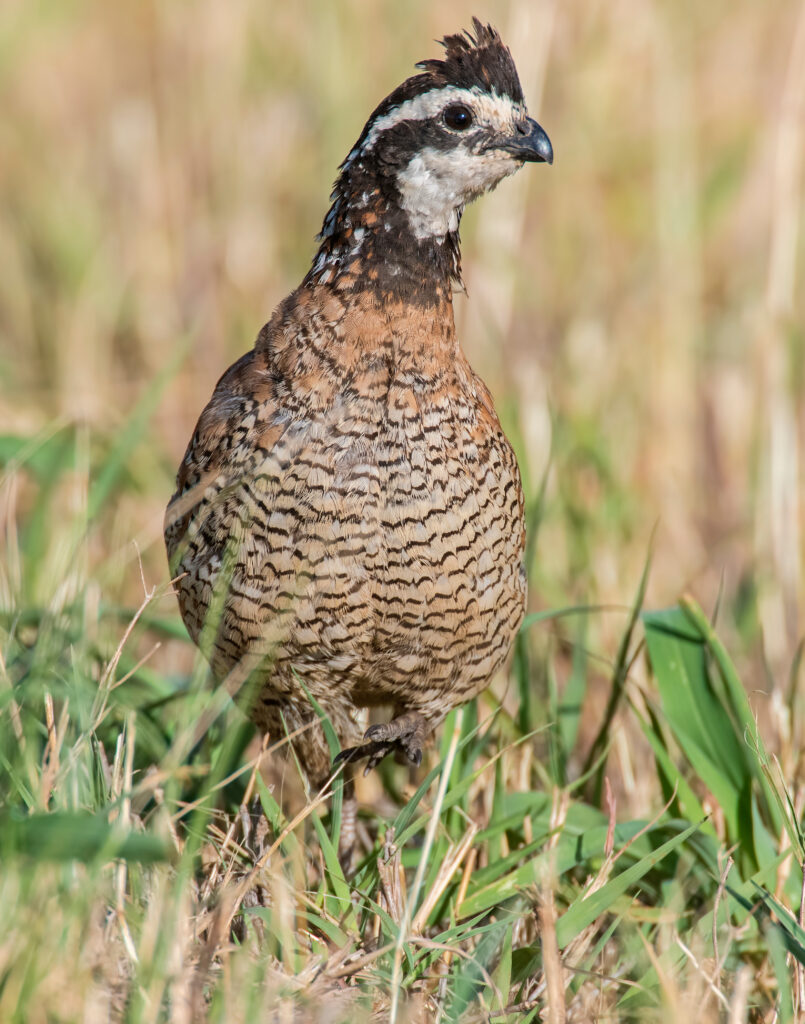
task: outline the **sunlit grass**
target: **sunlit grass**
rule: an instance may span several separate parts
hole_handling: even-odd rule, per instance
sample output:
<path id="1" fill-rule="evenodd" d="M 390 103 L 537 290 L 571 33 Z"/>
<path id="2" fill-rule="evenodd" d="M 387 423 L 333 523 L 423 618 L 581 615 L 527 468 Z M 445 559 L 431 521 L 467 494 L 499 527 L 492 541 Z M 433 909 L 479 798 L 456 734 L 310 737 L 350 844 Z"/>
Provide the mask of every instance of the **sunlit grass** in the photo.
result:
<path id="1" fill-rule="evenodd" d="M 318 0 L 280 10 L 250 2 L 153 5 L 80 1 L 61 5 L 6 4 L 0 12 L 0 790 L 0 1019 L 19 1022 L 330 1020 L 482 1020 L 611 1020 L 796 1021 L 803 1008 L 801 687 L 803 358 L 801 175 L 805 94 L 805 20 L 800 3 L 493 4 L 326 5 Z M 307 799 L 292 767 L 273 764 L 238 711 L 214 689 L 179 620 L 161 542 L 162 515 L 182 449 L 216 379 L 305 272 L 335 171 L 377 100 L 475 12 L 495 22 L 512 45 L 529 101 L 555 144 L 554 168 L 529 168 L 464 216 L 464 262 L 469 298 L 456 298 L 457 320 L 468 355 L 489 382 L 522 468 L 528 506 L 530 611 L 509 673 L 443 729 L 419 773 L 390 764 L 360 784 L 363 855 L 350 878 L 337 862 L 337 800 Z M 250 812 L 257 797 L 271 827 L 265 835 Z"/>
<path id="2" fill-rule="evenodd" d="M 118 608 L 97 609 L 93 630 L 87 628 L 88 589 L 57 609 L 3 617 L 4 658 L 1 702 L 3 909 L 0 1016 L 11 1021 L 102 1019 L 232 1021 L 296 1009 L 314 1020 L 368 1019 L 373 1012 L 395 1019 L 532 1019 L 565 1006 L 585 1018 L 681 1020 L 687 1006 L 695 1006 L 698 1021 L 767 1016 L 794 1006 L 799 976 L 790 964 L 805 961 L 805 934 L 796 923 L 805 847 L 791 792 L 760 734 L 743 685 L 706 616 L 689 597 L 671 611 L 638 614 L 642 586 L 615 659 L 601 736 L 586 752 L 571 697 L 581 701 L 593 674 L 577 663 L 561 697 L 532 700 L 561 663 L 561 651 L 526 654 L 528 636 L 553 621 L 594 620 L 604 612 L 581 607 L 529 617 L 512 670 L 523 697 L 511 714 L 490 697 L 448 719 L 439 748 L 415 781 L 393 764 L 383 768 L 384 798 L 363 811 L 364 850 L 354 873 L 345 876 L 338 859 L 338 818 L 325 790 L 295 812 L 283 807 L 280 777 L 265 785 L 265 750 L 251 741 L 252 729 L 202 672 L 172 679 L 146 668 L 154 640 L 173 630 L 156 612 L 161 594 L 149 589 L 128 625 Z M 649 755 L 639 762 L 656 804 L 650 817 L 633 817 L 626 794 L 614 793 L 606 766 L 615 714 L 643 735 Z M 267 832 L 250 809 L 256 796 L 267 818 Z M 99 653 L 112 636 L 119 642 L 108 657 Z M 644 642 L 647 665 L 636 661 Z"/>

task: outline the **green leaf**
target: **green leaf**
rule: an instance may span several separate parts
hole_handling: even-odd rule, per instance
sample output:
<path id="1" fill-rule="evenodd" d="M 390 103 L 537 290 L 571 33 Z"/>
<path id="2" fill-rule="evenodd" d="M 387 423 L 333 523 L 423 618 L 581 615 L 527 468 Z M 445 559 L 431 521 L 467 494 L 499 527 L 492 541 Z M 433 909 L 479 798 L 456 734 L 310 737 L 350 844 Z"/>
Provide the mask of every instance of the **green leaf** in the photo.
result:
<path id="1" fill-rule="evenodd" d="M 313 912 L 311 909 L 304 909 L 304 915 L 307 920 L 310 927 L 319 931 L 336 947 L 343 948 L 350 941 L 348 934 L 333 922 L 326 918 Z"/>
<path id="2" fill-rule="evenodd" d="M 771 820 L 774 834 L 778 837 L 783 827 L 786 815 L 780 804 L 779 795 L 767 776 L 766 770 L 769 766 L 770 760 L 759 732 L 756 719 L 748 699 L 747 693 L 727 652 L 712 626 L 698 605 L 690 597 L 683 597 L 679 604 L 689 619 L 695 624 L 715 661 L 725 685 L 730 709 L 737 722 L 738 729 L 744 742 L 750 743 L 754 756 L 750 761 L 754 775 L 759 783 L 767 804 L 767 813 Z"/>
<path id="3" fill-rule="evenodd" d="M 557 941 L 560 949 L 564 949 L 567 944 L 601 915 L 607 912 L 619 897 L 666 857 L 683 845 L 687 839 L 700 828 L 700 824 L 692 824 L 678 834 L 607 882 L 602 887 L 585 898 L 582 894 L 557 921 Z"/>
<path id="4" fill-rule="evenodd" d="M 190 341 L 189 336 L 175 347 L 174 351 L 168 354 L 164 365 L 143 392 L 124 426 L 117 436 L 103 463 L 95 475 L 89 493 L 87 512 L 87 521 L 92 521 L 106 502 L 110 499 L 129 461 L 131 454 L 142 441 L 151 418 L 155 412 L 165 388 L 177 372 L 189 349 Z"/>
<path id="5" fill-rule="evenodd" d="M 610 742 L 612 724 L 623 697 L 631 659 L 630 653 L 634 631 L 638 621 L 645 597 L 651 563 L 651 549 L 649 549 L 624 633 L 621 639 L 612 678 L 611 690 L 601 724 L 587 755 L 583 772 L 589 771 L 598 758 L 602 761 L 595 775 L 594 802 L 599 805 L 601 799 L 606 761 L 602 757 Z"/>
<path id="6" fill-rule="evenodd" d="M 766 938 L 769 957 L 776 977 L 778 988 L 778 996 L 776 1004 L 776 1017 L 780 1024 L 794 1024 L 794 1003 L 790 972 L 788 968 L 786 953 L 787 949 L 784 935 L 771 925 L 766 931 Z"/>
<path id="7" fill-rule="evenodd" d="M 287 825 L 287 820 L 280 806 L 267 786 L 259 772 L 255 776 L 255 780 L 261 805 L 264 813 L 275 836 L 280 836 Z M 301 862 L 304 858 L 300 843 L 295 833 L 290 831 L 279 846 L 290 860 L 296 862 Z"/>
<path id="8" fill-rule="evenodd" d="M 710 789 L 724 813 L 729 843 L 740 842 L 738 858 L 749 858 L 745 867 L 755 870 L 775 856 L 777 839 L 786 823 L 784 802 L 767 776 L 769 763 L 744 689 L 724 649 L 702 611 L 689 597 L 676 608 L 643 615 L 649 656 L 670 731 L 695 772 Z M 719 669 L 716 679 L 712 678 L 709 666 L 711 658 Z"/>
<path id="9" fill-rule="evenodd" d="M 561 875 L 582 864 L 589 866 L 591 861 L 603 859 L 608 829 L 608 824 L 574 827 L 570 817 L 584 813 L 587 818 L 594 816 L 599 822 L 604 820 L 600 812 L 574 804 L 568 815 L 568 820 L 554 850 L 528 858 L 529 848 L 516 852 L 511 858 L 526 856 L 526 860 L 513 870 L 506 871 L 480 887 L 470 891 L 465 899 L 456 909 L 457 916 L 464 917 L 489 910 L 520 892 L 526 887 L 540 883 L 547 870 Z M 635 821 L 615 826 L 615 841 L 622 846 L 645 827 L 645 822 Z M 649 841 L 648 834 L 631 847 L 627 855 L 637 856 Z M 493 865 L 478 877 L 485 883 Z M 509 864 L 509 858 L 496 862 L 500 864 Z"/>
<path id="10" fill-rule="evenodd" d="M 649 708 L 650 720 L 645 720 L 634 707 L 632 708 L 654 753 L 661 780 L 665 782 L 664 788 L 668 799 L 675 788 L 680 817 L 690 820 L 702 820 L 706 817 L 704 809 L 691 787 L 677 768 L 669 753 L 655 716 Z M 702 830 L 716 837 L 715 829 L 710 821 L 704 821 Z"/>
<path id="11" fill-rule="evenodd" d="M 36 438 L 7 434 L 0 434 L 0 466 L 7 467 L 12 464 L 25 467 L 32 472 L 40 483 L 47 483 L 62 474 L 76 469 L 74 429 L 54 423 Z"/>
<path id="12" fill-rule="evenodd" d="M 25 815 L 13 812 L 0 816 L 0 843 L 6 856 L 14 854 L 42 861 L 64 862 L 74 860 L 84 862 L 122 859 L 129 862 L 152 863 L 171 860 L 174 851 L 168 839 L 145 833 L 124 830 L 118 825 L 109 823 L 105 815 L 95 815 L 84 812 L 65 812 Z"/>
<path id="13" fill-rule="evenodd" d="M 334 899 L 331 895 L 327 900 L 328 910 L 331 916 L 341 920 L 351 931 L 357 931 L 358 927 L 354 908 L 351 901 L 349 887 L 346 882 L 338 857 L 336 848 L 330 838 L 318 814 L 314 812 L 311 817 L 319 840 L 324 858 L 328 876 L 332 884 Z"/>
<path id="14" fill-rule="evenodd" d="M 754 850 L 751 821 L 746 815 L 751 801 L 752 774 L 746 746 L 741 742 L 729 717 L 714 691 L 708 676 L 703 639 L 680 607 L 666 611 L 646 613 L 643 618 L 650 661 L 659 690 L 666 718 L 673 734 L 696 773 L 710 789 L 724 812 L 730 836 L 743 842 L 749 850 Z"/>
<path id="15" fill-rule="evenodd" d="M 512 966 L 512 942 L 513 928 L 508 928 L 505 933 L 499 961 L 494 976 L 495 983 L 502 997 L 502 1001 L 497 1005 L 500 1011 L 504 1010 L 506 1003 L 506 998 L 511 988 Z"/>
<path id="16" fill-rule="evenodd" d="M 580 605 L 567 606 L 557 609 L 548 609 L 525 616 L 518 632 L 523 633 L 527 631 L 533 626 L 540 623 L 576 615 L 584 615 L 601 611 L 601 606 L 584 604 Z"/>
<path id="17" fill-rule="evenodd" d="M 770 925 L 779 928 L 787 949 L 798 961 L 801 965 L 805 966 L 805 931 L 774 895 L 755 883 L 754 888 L 767 907 L 774 911 L 777 921 L 771 921 Z"/>
<path id="18" fill-rule="evenodd" d="M 294 672 L 296 678 L 320 721 L 330 753 L 331 762 L 341 750 L 339 739 L 335 729 L 326 712 L 312 694 L 302 678 L 298 673 Z M 333 794 L 331 798 L 332 843 L 337 847 L 340 842 L 341 822 L 342 818 L 344 791 L 344 775 L 341 771 L 333 781 Z"/>

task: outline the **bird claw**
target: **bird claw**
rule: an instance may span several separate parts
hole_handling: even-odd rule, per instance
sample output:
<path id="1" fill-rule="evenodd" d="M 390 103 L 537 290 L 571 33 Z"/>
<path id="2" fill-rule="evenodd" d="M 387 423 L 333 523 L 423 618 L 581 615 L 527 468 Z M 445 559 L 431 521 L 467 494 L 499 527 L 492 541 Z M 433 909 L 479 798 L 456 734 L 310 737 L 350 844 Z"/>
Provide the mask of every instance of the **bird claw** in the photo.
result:
<path id="1" fill-rule="evenodd" d="M 422 746 L 426 732 L 425 719 L 417 713 L 412 712 L 400 716 L 385 724 L 371 725 L 364 734 L 364 743 L 341 751 L 334 759 L 334 765 L 352 762 L 368 758 L 363 774 L 367 775 L 389 754 L 396 751 L 404 753 L 408 761 L 416 766 L 420 766 L 422 759 Z"/>
<path id="2" fill-rule="evenodd" d="M 369 757 L 373 768 L 390 750 L 392 745 L 385 743 L 378 743 L 370 742 L 343 749 L 333 758 L 333 766 L 350 763 Z"/>

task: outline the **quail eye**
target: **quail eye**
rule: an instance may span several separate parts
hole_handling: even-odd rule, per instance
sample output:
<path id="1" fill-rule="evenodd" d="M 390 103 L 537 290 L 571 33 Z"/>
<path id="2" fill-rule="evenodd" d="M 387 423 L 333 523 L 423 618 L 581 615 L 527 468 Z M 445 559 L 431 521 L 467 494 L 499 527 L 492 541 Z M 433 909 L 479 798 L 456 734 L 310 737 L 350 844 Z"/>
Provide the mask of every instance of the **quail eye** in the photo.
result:
<path id="1" fill-rule="evenodd" d="M 457 131 L 463 131 L 467 129 L 472 125 L 473 119 L 471 111 L 465 105 L 451 105 L 444 110 L 443 115 L 443 120 L 446 126 L 451 129 Z"/>

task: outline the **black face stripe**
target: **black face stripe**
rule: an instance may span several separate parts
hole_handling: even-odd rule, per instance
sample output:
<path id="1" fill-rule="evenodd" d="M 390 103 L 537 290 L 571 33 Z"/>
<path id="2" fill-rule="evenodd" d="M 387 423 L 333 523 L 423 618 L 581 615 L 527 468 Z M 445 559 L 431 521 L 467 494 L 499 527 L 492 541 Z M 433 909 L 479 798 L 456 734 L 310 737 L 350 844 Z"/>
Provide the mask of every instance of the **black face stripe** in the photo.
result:
<path id="1" fill-rule="evenodd" d="M 459 148 L 472 148 L 473 142 L 480 142 L 486 133 L 481 129 L 471 129 L 460 134 L 451 132 L 445 128 L 440 115 L 427 119 L 404 121 L 390 127 L 379 134 L 373 150 L 380 158 L 383 164 L 394 173 L 401 168 L 405 167 L 414 155 L 426 148 L 447 152 Z"/>

